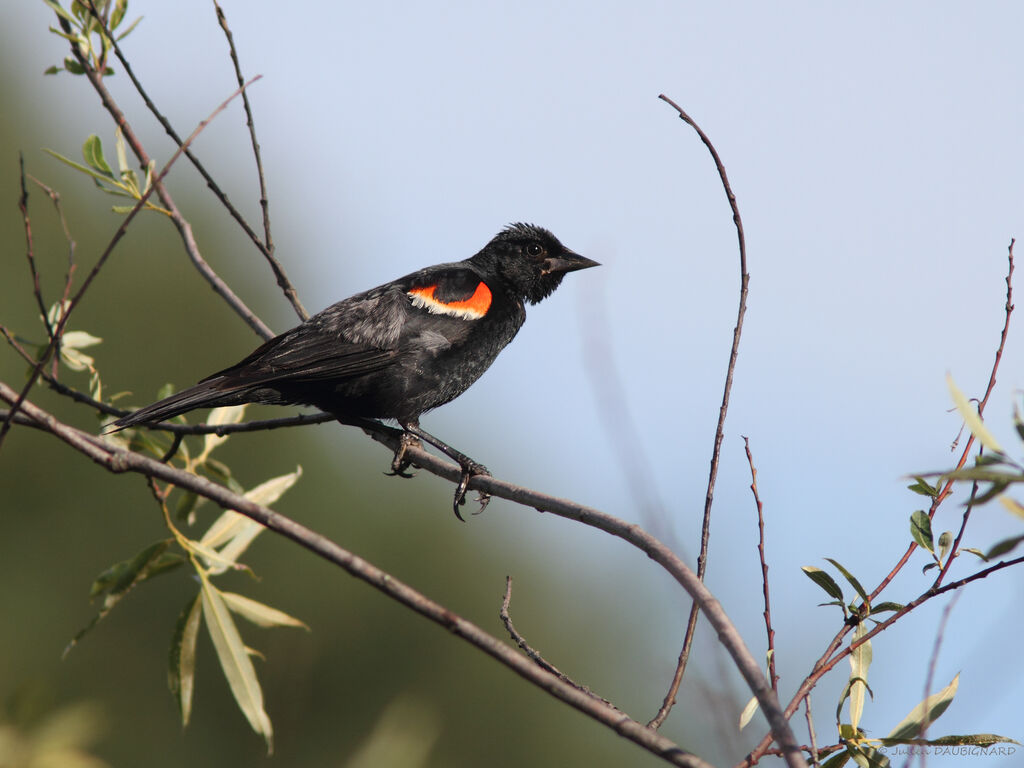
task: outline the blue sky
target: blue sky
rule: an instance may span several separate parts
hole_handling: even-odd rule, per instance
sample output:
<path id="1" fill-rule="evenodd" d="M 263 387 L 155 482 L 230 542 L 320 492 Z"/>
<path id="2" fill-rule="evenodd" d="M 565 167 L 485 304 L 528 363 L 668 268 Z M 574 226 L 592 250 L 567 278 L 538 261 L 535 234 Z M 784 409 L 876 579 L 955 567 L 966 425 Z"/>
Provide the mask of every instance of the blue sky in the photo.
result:
<path id="1" fill-rule="evenodd" d="M 949 445 L 959 429 L 943 379 L 949 371 L 970 396 L 983 392 L 1002 324 L 1007 244 L 1024 233 L 1020 32 L 1024 11 L 1018 3 L 558 3 L 278 3 L 223 0 L 246 72 L 265 76 L 251 91 L 268 174 L 278 251 L 311 310 L 430 263 L 469 257 L 508 221 L 528 220 L 549 227 L 569 246 L 604 265 L 570 277 L 553 298 L 531 309 L 525 329 L 478 385 L 423 423 L 503 476 L 636 520 L 638 506 L 608 438 L 583 352 L 587 343 L 616 370 L 667 527 L 693 553 L 736 303 L 738 276 L 735 233 L 714 166 L 694 133 L 656 96 L 663 92 L 684 107 L 712 138 L 725 163 L 744 218 L 752 283 L 718 486 L 709 582 L 760 653 L 760 586 L 752 502 L 741 434 L 750 437 L 766 511 L 784 687 L 797 681 L 835 625 L 800 567 L 833 556 L 873 587 L 907 546 L 909 514 L 922 503 L 905 490 L 907 473 L 950 466 Z M 960 695 L 935 732 L 991 731 L 1019 738 L 1023 678 L 1016 661 L 1023 625 L 1019 570 L 971 587 L 953 611 L 935 673 L 938 685 L 962 670 Z M 139 74 L 178 126 L 193 126 L 234 88 L 223 39 L 208 2 L 136 4 L 145 19 L 128 41 Z M 863 724 L 882 736 L 920 699 L 942 600 L 875 642 L 875 697 Z M 212 125 L 195 147 L 234 182 L 232 196 L 256 214 L 247 143 L 236 108 Z M 1012 403 L 1020 400 L 1023 330 L 1016 318 L 988 412 L 990 426 L 1008 447 L 1020 448 L 1010 423 Z M 994 504 L 976 512 L 968 539 L 982 549 L 1021 526 Z M 925 589 L 919 553 L 886 597 L 902 601 Z M 110 132 L 100 115 L 88 112 L 93 123 L 53 129 L 71 153 L 87 132 Z M 651 628 L 650 652 L 674 659 L 676 624 Z M 36 84 L 44 98 L 90 99 L 66 78 Z M 822 731 L 828 728 L 837 686 L 826 686 L 816 699 Z M 43 29 L 48 11 L 41 3 L 18 5 L 27 25 Z M 960 508 L 946 504 L 935 528 L 956 530 Z M 585 569 L 593 536 L 567 537 Z M 55 43 L 25 54 L 45 67 L 59 48 Z M 963 764 L 963 758 L 930 757 L 931 768 Z M 170 154 L 151 128 L 156 156 Z M 275 328 L 292 322 L 280 303 Z M 472 429 L 485 421 L 491 438 Z"/>

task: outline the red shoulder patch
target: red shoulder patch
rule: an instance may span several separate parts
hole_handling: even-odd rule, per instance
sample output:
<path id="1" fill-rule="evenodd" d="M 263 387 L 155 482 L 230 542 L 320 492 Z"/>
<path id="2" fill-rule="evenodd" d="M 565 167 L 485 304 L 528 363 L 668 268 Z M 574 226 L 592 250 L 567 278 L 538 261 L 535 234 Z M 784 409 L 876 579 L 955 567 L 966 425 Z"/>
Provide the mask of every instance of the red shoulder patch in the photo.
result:
<path id="1" fill-rule="evenodd" d="M 444 314 L 465 319 L 480 319 L 487 313 L 492 301 L 492 293 L 486 284 L 480 280 L 471 296 L 465 299 L 450 301 L 443 301 L 435 296 L 438 288 L 436 284 L 410 289 L 408 293 L 414 306 L 420 307 L 436 314 Z"/>

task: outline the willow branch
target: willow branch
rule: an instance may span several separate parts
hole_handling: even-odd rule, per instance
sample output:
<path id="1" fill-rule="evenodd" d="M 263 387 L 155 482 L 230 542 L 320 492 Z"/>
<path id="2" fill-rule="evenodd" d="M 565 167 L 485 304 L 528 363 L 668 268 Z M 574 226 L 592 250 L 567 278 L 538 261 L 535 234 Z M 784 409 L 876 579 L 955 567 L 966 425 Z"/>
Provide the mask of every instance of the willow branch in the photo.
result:
<path id="1" fill-rule="evenodd" d="M 167 482 L 191 491 L 250 518 L 291 540 L 444 628 L 498 661 L 531 683 L 670 763 L 688 768 L 712 768 L 709 764 L 684 750 L 675 743 L 592 696 L 565 682 L 520 654 L 513 648 L 372 564 L 312 530 L 264 506 L 253 502 L 207 479 L 161 463 L 141 454 L 126 450 L 113 441 L 91 435 L 62 423 L 50 414 L 29 402 L 23 402 L 18 419 L 31 421 L 113 473 L 132 472 Z M 17 399 L 17 392 L 0 381 L 0 400 L 11 402 Z"/>
<path id="2" fill-rule="evenodd" d="M 156 194 L 167 211 L 182 240 L 186 253 L 199 273 L 244 322 L 266 341 L 275 335 L 225 283 L 202 257 L 189 223 L 181 213 L 161 179 L 153 181 Z M 71 43 L 72 54 L 83 69 L 87 78 L 99 96 L 102 104 L 121 131 L 127 143 L 143 168 L 147 168 L 151 160 L 127 119 L 104 84 L 102 74 L 96 71 L 86 57 L 82 55 L 77 44 Z M 70 32 L 70 27 L 64 19 L 59 19 L 65 32 Z M 179 146 L 178 153 L 186 149 L 189 141 Z"/>

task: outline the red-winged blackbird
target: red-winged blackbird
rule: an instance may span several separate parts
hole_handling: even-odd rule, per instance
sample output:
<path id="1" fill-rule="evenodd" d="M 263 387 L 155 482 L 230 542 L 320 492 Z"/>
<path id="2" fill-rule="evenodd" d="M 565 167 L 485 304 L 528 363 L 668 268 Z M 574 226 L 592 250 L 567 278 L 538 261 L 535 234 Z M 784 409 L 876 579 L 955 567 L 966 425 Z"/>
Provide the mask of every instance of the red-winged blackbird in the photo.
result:
<path id="1" fill-rule="evenodd" d="M 460 464 L 463 472 L 452 503 L 457 517 L 471 476 L 488 473 L 486 468 L 420 428 L 419 415 L 457 397 L 482 375 L 525 322 L 525 302 L 536 303 L 553 293 L 567 272 L 593 267 L 598 263 L 566 249 L 550 231 L 533 225 L 513 224 L 501 231 L 478 254 L 464 261 L 432 266 L 331 305 L 298 326 L 264 343 L 245 359 L 180 392 L 114 421 L 108 429 L 117 430 L 138 424 L 158 422 L 195 409 L 248 403 L 313 405 L 347 424 L 364 425 L 370 420 L 395 419 L 402 428 L 402 440 L 392 463 L 392 472 L 403 475 L 410 462 L 405 458 L 406 448 L 421 438 Z"/>

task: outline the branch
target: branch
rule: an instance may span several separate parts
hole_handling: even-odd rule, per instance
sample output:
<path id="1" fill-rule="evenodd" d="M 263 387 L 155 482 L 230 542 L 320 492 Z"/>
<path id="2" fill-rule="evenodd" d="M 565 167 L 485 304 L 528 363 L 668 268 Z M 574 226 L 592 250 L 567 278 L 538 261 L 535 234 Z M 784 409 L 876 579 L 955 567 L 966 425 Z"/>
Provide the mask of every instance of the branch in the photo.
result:
<path id="1" fill-rule="evenodd" d="M 738 239 L 740 270 L 740 289 L 737 316 L 715 436 L 705 500 L 700 549 L 697 564 L 697 577 L 703 580 L 706 571 L 712 506 L 726 418 L 746 308 L 750 277 L 747 266 L 744 230 L 736 198 L 731 188 L 724 165 L 710 139 L 688 114 L 672 100 L 663 94 L 658 97 L 674 108 L 681 119 L 694 129 L 712 156 L 730 205 Z M 675 673 L 661 708 L 648 725 L 657 728 L 664 721 L 673 705 L 687 665 L 696 626 L 698 607 L 695 603 L 691 609 Z"/>
<path id="2" fill-rule="evenodd" d="M 189 223 L 180 212 L 162 181 L 155 179 L 153 185 L 159 198 L 181 236 L 186 252 L 195 267 L 211 286 L 246 323 L 264 340 L 269 340 L 275 334 L 246 305 L 214 271 L 201 255 Z M 73 55 L 100 98 L 103 105 L 121 131 L 142 167 L 148 167 L 151 160 L 127 120 L 103 82 L 102 75 L 94 70 L 89 62 L 81 53 L 77 44 L 72 43 L 70 47 Z M 70 27 L 64 19 L 59 19 L 65 32 L 70 32 Z M 187 141 L 179 146 L 178 153 L 187 147 Z"/>
<path id="3" fill-rule="evenodd" d="M 105 249 L 75 294 L 61 312 L 48 344 L 38 361 L 0 428 L 0 447 L 9 430 L 11 423 L 11 416 L 16 413 L 39 377 L 46 362 L 57 350 L 71 313 L 76 308 L 118 244 L 127 231 L 128 225 L 143 208 L 153 192 L 163 188 L 162 180 L 169 172 L 182 153 L 217 115 L 243 90 L 239 88 L 213 111 L 208 118 L 201 122 L 167 162 L 159 173 L 153 176 L 152 185 L 142 193 L 136 203 L 123 220 Z M 73 49 L 85 67 L 86 58 L 81 55 L 76 44 Z M 70 285 L 70 270 L 68 288 Z"/>
<path id="4" fill-rule="evenodd" d="M 775 633 L 772 625 L 768 570 L 765 553 L 763 506 L 760 499 L 757 484 L 757 471 L 754 466 L 748 438 L 744 437 L 745 450 L 750 468 L 752 481 L 750 487 L 753 494 L 758 515 L 758 529 L 759 533 L 758 550 L 761 564 L 764 605 L 764 610 L 763 614 L 766 626 L 767 640 L 768 678 L 774 690 L 778 692 L 778 676 L 776 672 L 774 637 Z"/>
<path id="5" fill-rule="evenodd" d="M 444 628 L 508 667 L 528 681 L 670 763 L 688 768 L 712 768 L 708 763 L 686 752 L 673 742 L 590 695 L 586 694 L 522 656 L 513 648 L 387 573 L 316 532 L 262 505 L 254 503 L 203 477 L 191 474 L 122 448 L 115 443 L 71 427 L 29 402 L 23 402 L 18 420 L 30 420 L 112 473 L 133 472 L 165 481 L 194 492 L 250 518 L 291 540 Z M 11 402 L 17 399 L 17 392 L 0 381 L 0 400 Z M 450 464 L 456 476 L 461 471 Z"/>
<path id="6" fill-rule="evenodd" d="M 542 668 L 577 689 L 618 710 L 610 701 L 599 696 L 586 686 L 577 683 L 559 670 L 528 644 L 524 637 L 515 629 L 510 616 L 510 606 L 512 583 L 511 576 L 506 576 L 506 590 L 499 613 L 499 617 L 504 625 L 511 638 L 525 655 Z"/>

